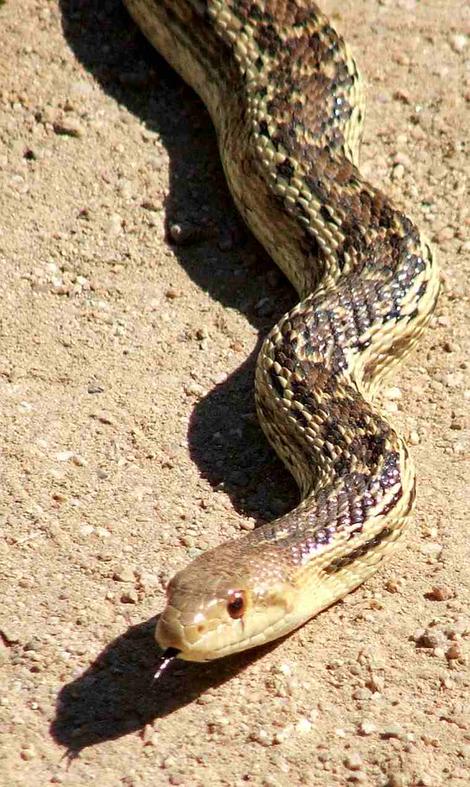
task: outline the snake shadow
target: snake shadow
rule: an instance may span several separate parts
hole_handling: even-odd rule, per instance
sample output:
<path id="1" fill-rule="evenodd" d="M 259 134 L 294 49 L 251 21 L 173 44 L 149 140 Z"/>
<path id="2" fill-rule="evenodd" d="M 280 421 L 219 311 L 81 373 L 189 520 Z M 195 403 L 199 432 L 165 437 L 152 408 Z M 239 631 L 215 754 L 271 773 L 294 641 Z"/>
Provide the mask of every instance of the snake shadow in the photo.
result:
<path id="1" fill-rule="evenodd" d="M 152 618 L 145 622 L 131 627 L 107 646 L 84 673 L 61 689 L 57 701 L 56 716 L 51 725 L 51 733 L 56 742 L 67 749 L 69 761 L 78 756 L 83 749 L 139 731 L 156 719 L 164 717 L 195 700 L 209 688 L 221 685 L 278 644 L 270 643 L 256 650 L 235 655 L 213 662 L 199 664 L 179 661 L 172 663 L 157 682 L 153 678 L 159 659 L 153 633 L 158 618 Z"/>
<path id="2" fill-rule="evenodd" d="M 74 54 L 107 94 L 138 117 L 147 129 L 157 134 L 168 152 L 170 164 L 170 188 L 165 204 L 167 226 L 175 222 L 199 228 L 190 244 L 173 247 L 178 260 L 196 284 L 225 306 L 241 311 L 260 334 L 256 348 L 232 375 L 195 405 L 188 434 L 191 455 L 201 473 L 214 486 L 223 485 L 236 510 L 260 522 L 284 512 L 298 500 L 296 487 L 266 441 L 256 419 L 253 398 L 253 380 L 256 356 L 263 335 L 296 300 L 293 291 L 240 220 L 227 189 L 218 155 L 214 131 L 203 104 L 150 47 L 118 0 L 59 0 L 65 37 Z M 51 730 L 54 740 L 67 748 L 71 758 L 84 748 L 131 733 L 197 699 L 206 689 L 223 683 L 279 643 L 206 664 L 174 663 L 157 683 L 152 680 L 159 658 L 153 635 L 155 618 L 130 628 L 106 647 L 86 671 L 61 689 Z M 217 432 L 220 436 L 215 448 L 212 437 Z"/>
<path id="3" fill-rule="evenodd" d="M 202 103 L 146 41 L 118 0 L 60 0 L 63 29 L 67 42 L 77 58 L 108 95 L 135 115 L 149 131 L 157 134 L 169 155 L 169 192 L 165 202 L 166 226 L 177 223 L 194 230 L 186 244 L 172 246 L 179 262 L 194 282 L 222 305 L 242 312 L 259 333 L 260 338 L 255 349 L 236 371 L 195 405 L 189 427 L 188 441 L 191 455 L 202 475 L 215 487 L 223 486 L 236 510 L 261 522 L 285 512 L 297 502 L 297 489 L 265 439 L 256 419 L 253 397 L 253 382 L 256 357 L 262 338 L 269 329 L 296 301 L 293 290 L 249 232 L 236 211 L 226 185 L 211 121 Z"/>

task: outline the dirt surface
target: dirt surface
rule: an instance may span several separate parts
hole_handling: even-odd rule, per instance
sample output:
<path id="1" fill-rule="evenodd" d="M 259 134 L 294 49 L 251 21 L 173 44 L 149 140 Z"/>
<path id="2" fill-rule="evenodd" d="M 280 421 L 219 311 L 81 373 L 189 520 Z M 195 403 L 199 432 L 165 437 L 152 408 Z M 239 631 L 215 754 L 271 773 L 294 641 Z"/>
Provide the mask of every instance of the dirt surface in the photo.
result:
<path id="1" fill-rule="evenodd" d="M 469 496 L 465 468 L 470 442 L 465 422 L 470 394 L 465 347 L 468 318 L 468 166 L 464 146 L 469 124 L 469 9 L 464 0 L 331 0 L 323 4 L 352 45 L 368 84 L 368 112 L 362 170 L 396 199 L 436 242 L 445 287 L 431 328 L 382 400 L 408 438 L 419 473 L 418 511 L 403 550 L 371 582 L 276 646 L 207 665 L 176 664 L 158 685 L 151 685 L 159 655 L 152 637 L 155 616 L 163 607 L 165 581 L 196 554 L 294 506 L 297 490 L 263 438 L 253 407 L 253 371 L 260 338 L 294 301 L 296 296 L 242 225 L 227 193 L 209 119 L 199 100 L 150 49 L 117 2 L 9 0 L 1 9 L 0 200 L 1 306 L 0 393 L 2 410 L 0 514 L 4 536 L 0 545 L 1 597 L 0 783 L 7 785 L 265 785 L 468 785 L 470 754 L 469 686 Z"/>

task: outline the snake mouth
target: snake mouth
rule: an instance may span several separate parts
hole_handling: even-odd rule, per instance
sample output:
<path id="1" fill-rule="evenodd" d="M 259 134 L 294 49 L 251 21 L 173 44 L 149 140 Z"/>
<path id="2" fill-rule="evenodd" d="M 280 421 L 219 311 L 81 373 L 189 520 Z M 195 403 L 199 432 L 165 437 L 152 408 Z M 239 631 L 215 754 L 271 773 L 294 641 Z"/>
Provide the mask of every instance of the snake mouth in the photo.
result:
<path id="1" fill-rule="evenodd" d="M 158 621 L 155 633 L 155 638 L 159 646 L 163 651 L 162 658 L 164 661 L 168 659 L 172 660 L 177 658 L 181 660 L 203 662 L 212 660 L 218 656 L 198 648 L 194 643 L 190 644 L 186 639 L 184 626 L 180 623 L 178 612 L 173 607 L 167 606 Z"/>
<path id="2" fill-rule="evenodd" d="M 174 587 L 168 603 L 160 615 L 155 632 L 155 638 L 160 648 L 164 651 L 163 658 L 174 654 L 179 660 L 199 662 L 207 662 L 262 645 L 280 636 L 304 622 L 307 616 L 302 606 L 300 617 L 293 601 L 294 589 L 287 583 L 278 583 L 274 592 L 269 593 L 269 599 L 262 596 L 249 583 L 245 583 L 245 598 L 250 594 L 251 603 L 246 605 L 244 613 L 239 617 L 237 606 L 235 617 L 228 607 L 234 594 L 224 593 L 211 598 L 188 592 L 185 586 Z M 259 596 L 262 600 L 258 605 L 251 600 Z"/>
<path id="3" fill-rule="evenodd" d="M 163 658 L 172 657 L 176 657 L 181 654 L 184 649 L 183 638 L 183 628 L 179 622 L 177 613 L 173 608 L 167 606 L 157 622 L 155 633 L 155 637 L 158 644 L 164 651 Z"/>
<path id="4" fill-rule="evenodd" d="M 179 649 L 172 647 L 167 647 L 164 652 L 162 656 L 163 660 L 172 660 L 178 657 L 179 655 L 182 651 Z"/>
<path id="5" fill-rule="evenodd" d="M 232 625 L 227 626 L 232 636 L 224 637 L 223 632 L 219 630 L 219 636 L 213 631 L 205 632 L 211 637 L 208 642 L 203 634 L 200 639 L 192 643 L 187 638 L 188 630 L 181 624 L 178 610 L 168 604 L 159 619 L 155 633 L 157 644 L 163 649 L 162 662 L 171 661 L 176 658 L 180 660 L 192 662 L 209 662 L 249 649 L 261 646 L 296 628 L 304 622 L 308 616 L 304 614 L 299 617 L 295 610 L 283 616 L 282 622 L 278 619 L 244 634 L 244 622 L 240 620 L 232 621 Z"/>

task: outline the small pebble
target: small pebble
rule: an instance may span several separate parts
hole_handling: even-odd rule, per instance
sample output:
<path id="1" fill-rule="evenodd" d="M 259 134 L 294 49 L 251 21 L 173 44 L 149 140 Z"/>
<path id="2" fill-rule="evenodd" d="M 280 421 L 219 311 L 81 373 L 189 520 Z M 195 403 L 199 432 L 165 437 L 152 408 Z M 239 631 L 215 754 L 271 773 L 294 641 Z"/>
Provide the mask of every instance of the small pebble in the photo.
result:
<path id="1" fill-rule="evenodd" d="M 174 300 L 182 296 L 182 294 L 181 290 L 179 290 L 173 287 L 169 287 L 165 292 L 165 297 L 170 300 Z"/>
<path id="2" fill-rule="evenodd" d="M 56 134 L 66 136 L 77 138 L 83 137 L 85 134 L 85 129 L 76 121 L 72 119 L 62 120 L 58 120 L 53 123 L 53 129 Z"/>
<path id="3" fill-rule="evenodd" d="M 426 594 L 428 599 L 439 601 L 445 601 L 453 598 L 455 594 L 453 590 L 447 586 L 441 585 L 443 586 L 433 586 L 430 592 Z"/>
<path id="4" fill-rule="evenodd" d="M 96 394 L 103 393 L 105 389 L 102 385 L 96 384 L 90 384 L 87 388 L 87 392 L 90 394 Z"/>
<path id="5" fill-rule="evenodd" d="M 134 590 L 128 590 L 121 595 L 120 599 L 122 603 L 133 603 L 131 604 L 137 603 L 138 599 L 138 595 L 136 591 Z"/>
<path id="6" fill-rule="evenodd" d="M 21 642 L 21 635 L 19 631 L 10 624 L 2 624 L 0 630 L 1 636 L 5 642 L 9 645 L 16 644 Z"/>
<path id="7" fill-rule="evenodd" d="M 404 176 L 405 172 L 405 168 L 402 164 L 398 164 L 393 167 L 392 174 L 391 176 L 393 180 L 401 180 Z"/>
<path id="8" fill-rule="evenodd" d="M 454 34 L 450 36 L 450 45 L 453 51 L 457 53 L 460 53 L 467 47 L 469 39 L 467 35 L 463 34 Z"/>
<path id="9" fill-rule="evenodd" d="M 199 397 L 203 396 L 204 392 L 204 387 L 199 384 L 195 382 L 191 381 L 184 386 L 185 393 L 189 396 L 194 396 Z"/>
<path id="10" fill-rule="evenodd" d="M 71 460 L 74 455 L 74 452 L 70 451 L 64 451 L 56 454 L 56 460 L 62 462 L 68 461 Z"/>
<path id="11" fill-rule="evenodd" d="M 385 584 L 385 588 L 388 592 L 392 593 L 396 593 L 399 592 L 400 588 L 400 584 L 399 583 L 395 578 L 390 578 Z"/>
<path id="12" fill-rule="evenodd" d="M 451 388 L 455 388 L 459 387 L 463 385 L 465 379 L 463 373 L 459 371 L 450 373 L 444 376 L 444 383 L 447 387 Z"/>
<path id="13" fill-rule="evenodd" d="M 407 777 L 403 773 L 399 772 L 393 772 L 388 775 L 387 787 L 405 787 L 409 783 Z"/>
<path id="14" fill-rule="evenodd" d="M 459 637 L 464 636 L 470 632 L 470 619 L 462 616 L 456 619 L 451 626 L 448 627 L 445 632 L 447 637 L 450 639 L 455 639 Z"/>
<path id="15" fill-rule="evenodd" d="M 388 388 L 385 392 L 385 397 L 390 400 L 396 400 L 401 398 L 402 396 L 402 392 L 400 388 L 396 386 L 395 386 Z"/>
<path id="16" fill-rule="evenodd" d="M 86 537 L 90 535 L 94 532 L 95 528 L 91 525 L 83 525 L 82 527 L 81 525 L 79 532 L 81 536 Z"/>
<path id="17" fill-rule="evenodd" d="M 146 724 L 143 729 L 141 733 L 141 738 L 145 746 L 148 742 L 149 742 L 154 734 L 155 730 L 151 724 Z"/>
<path id="18" fill-rule="evenodd" d="M 406 153 L 402 152 L 399 152 L 395 155 L 394 160 L 394 164 L 401 164 L 406 168 L 410 167 L 412 163 L 410 158 Z"/>
<path id="19" fill-rule="evenodd" d="M 446 650 L 445 655 L 448 660 L 454 660 L 462 658 L 463 654 L 460 644 L 455 642 L 450 645 L 450 647 Z"/>
<path id="20" fill-rule="evenodd" d="M 150 200 L 145 200 L 142 204 L 142 208 L 149 211 L 153 212 L 157 212 L 161 210 L 161 206 L 154 202 Z"/>
<path id="21" fill-rule="evenodd" d="M 33 760 L 36 755 L 36 751 L 33 745 L 32 744 L 28 744 L 22 749 L 21 754 L 21 758 L 26 761 Z"/>
<path id="22" fill-rule="evenodd" d="M 345 758 L 344 763 L 345 767 L 351 770 L 356 771 L 360 769 L 363 763 L 361 755 L 357 752 L 353 752 Z"/>
<path id="23" fill-rule="evenodd" d="M 135 578 L 134 571 L 130 567 L 126 566 L 122 566 L 117 568 L 113 574 L 113 578 L 115 581 L 126 582 L 134 582 Z"/>
<path id="24" fill-rule="evenodd" d="M 410 104 L 411 102 L 411 98 L 409 92 L 404 89 L 399 89 L 401 90 L 396 90 L 393 95 L 394 99 L 404 104 Z"/>
<path id="25" fill-rule="evenodd" d="M 260 729 L 255 730 L 250 733 L 250 740 L 251 740 L 263 746 L 268 747 L 272 745 L 273 741 L 272 736 L 270 736 L 268 732 L 262 728 L 258 728 Z M 281 733 L 277 733 L 278 736 Z"/>
<path id="26" fill-rule="evenodd" d="M 431 558 L 437 559 L 441 554 L 443 549 L 443 545 L 438 543 L 426 543 L 421 546 L 420 551 L 425 555 Z"/>
<path id="27" fill-rule="evenodd" d="M 418 646 L 424 648 L 438 648 L 446 646 L 446 638 L 442 631 L 438 629 L 430 629 L 428 628 L 423 630 L 419 629 L 415 634 L 413 638 Z"/>
<path id="28" fill-rule="evenodd" d="M 160 763 L 160 767 L 163 769 L 168 769 L 177 765 L 177 761 L 175 758 L 170 755 L 169 755 L 163 759 Z"/>
<path id="29" fill-rule="evenodd" d="M 197 240 L 200 233 L 197 228 L 190 224 L 181 222 L 170 225 L 169 230 L 169 235 L 171 240 L 175 245 L 180 246 L 189 245 Z"/>
<path id="30" fill-rule="evenodd" d="M 384 739 L 389 739 L 393 738 L 398 739 L 403 737 L 403 729 L 397 724 L 391 724 L 382 730 L 381 737 Z"/>
<path id="31" fill-rule="evenodd" d="M 122 232 L 123 226 L 123 221 L 121 215 L 114 213 L 109 216 L 105 229 L 108 235 L 113 237 L 118 235 Z"/>
<path id="32" fill-rule="evenodd" d="M 439 232 L 434 235 L 433 239 L 437 244 L 441 245 L 445 245 L 449 241 L 453 239 L 455 235 L 455 232 L 453 228 L 448 226 L 442 228 Z"/>
<path id="33" fill-rule="evenodd" d="M 385 686 L 385 679 L 382 675 L 372 674 L 371 675 L 367 683 L 367 687 L 374 693 L 383 693 Z"/>
<path id="34" fill-rule="evenodd" d="M 368 688 L 359 688 L 355 689 L 352 694 L 353 699 L 360 701 L 369 700 L 371 696 L 371 692 Z"/>
<path id="35" fill-rule="evenodd" d="M 348 776 L 348 782 L 357 783 L 361 784 L 362 783 L 366 783 L 368 780 L 367 774 L 362 771 L 358 770 L 359 771 L 354 771 L 350 774 Z"/>
<path id="36" fill-rule="evenodd" d="M 416 783 L 420 787 L 434 787 L 435 783 L 435 778 L 430 775 L 426 773 L 422 773 Z"/>
<path id="37" fill-rule="evenodd" d="M 358 731 L 362 735 L 367 736 L 373 734 L 377 729 L 376 725 L 372 722 L 368 720 L 363 720 L 359 725 Z"/>
<path id="38" fill-rule="evenodd" d="M 313 726 L 311 722 L 306 718 L 302 718 L 295 724 L 295 729 L 298 733 L 302 734 L 306 734 L 311 732 Z"/>
<path id="39" fill-rule="evenodd" d="M 292 729 L 290 726 L 286 726 L 285 728 L 278 730 L 274 733 L 273 740 L 274 744 L 282 744 L 290 738 L 292 734 Z"/>
<path id="40" fill-rule="evenodd" d="M 81 455 L 74 453 L 72 457 L 72 462 L 77 466 L 86 466 L 87 464 L 86 460 Z"/>
<path id="41" fill-rule="evenodd" d="M 420 437 L 418 432 L 414 430 L 410 432 L 408 440 L 411 445 L 415 445 L 415 446 L 420 444 Z"/>

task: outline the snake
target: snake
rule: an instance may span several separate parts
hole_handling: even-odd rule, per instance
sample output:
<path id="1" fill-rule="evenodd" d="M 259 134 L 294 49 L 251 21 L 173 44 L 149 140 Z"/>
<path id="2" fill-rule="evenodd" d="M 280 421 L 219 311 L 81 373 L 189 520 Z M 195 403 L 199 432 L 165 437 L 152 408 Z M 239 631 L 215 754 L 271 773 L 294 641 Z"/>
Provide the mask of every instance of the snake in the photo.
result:
<path id="1" fill-rule="evenodd" d="M 415 500 L 415 472 L 408 448 L 375 399 L 388 373 L 410 352 L 431 317 L 439 292 L 439 273 L 433 249 L 412 220 L 359 172 L 359 152 L 364 116 L 364 84 L 348 45 L 312 0 L 124 0 L 128 10 L 148 40 L 204 101 L 215 128 L 220 156 L 231 194 L 246 224 L 296 289 L 300 301 L 268 333 L 259 352 L 255 376 L 256 409 L 265 435 L 298 484 L 301 502 L 290 512 L 216 548 L 202 552 L 168 583 L 166 604 L 154 631 L 166 665 L 175 658 L 203 662 L 255 647 L 287 635 L 366 581 L 394 551 L 408 524 Z"/>

